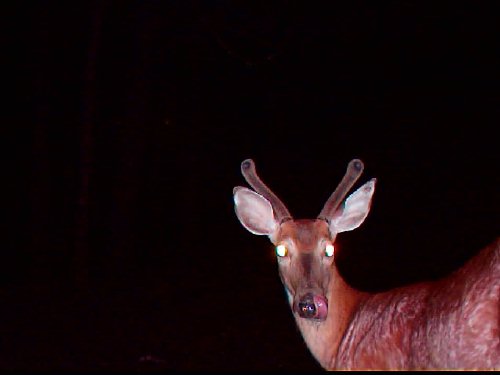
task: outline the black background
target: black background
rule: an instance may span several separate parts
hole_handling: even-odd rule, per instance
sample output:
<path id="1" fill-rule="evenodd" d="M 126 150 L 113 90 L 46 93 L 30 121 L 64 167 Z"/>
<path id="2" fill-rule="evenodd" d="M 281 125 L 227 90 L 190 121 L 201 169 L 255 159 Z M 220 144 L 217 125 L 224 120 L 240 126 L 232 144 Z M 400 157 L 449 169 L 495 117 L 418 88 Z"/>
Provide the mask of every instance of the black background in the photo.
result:
<path id="1" fill-rule="evenodd" d="M 498 123 L 500 118 L 499 21 L 492 2 L 313 2 L 148 1 L 13 2 L 3 10 L 4 142 L 4 210 L 7 220 L 0 253 L 0 369 L 30 370 L 151 369 L 184 370 L 319 370 L 295 327 L 277 272 L 272 247 L 266 238 L 251 235 L 237 222 L 232 203 L 232 187 L 246 184 L 240 173 L 240 161 L 252 157 L 260 174 L 297 217 L 315 217 L 343 174 L 348 161 L 357 156 L 365 162 L 365 172 L 357 186 L 374 176 L 378 179 L 372 210 L 363 227 L 338 237 L 337 265 L 348 282 L 364 290 L 377 291 L 425 279 L 434 279 L 454 270 L 498 236 Z"/>

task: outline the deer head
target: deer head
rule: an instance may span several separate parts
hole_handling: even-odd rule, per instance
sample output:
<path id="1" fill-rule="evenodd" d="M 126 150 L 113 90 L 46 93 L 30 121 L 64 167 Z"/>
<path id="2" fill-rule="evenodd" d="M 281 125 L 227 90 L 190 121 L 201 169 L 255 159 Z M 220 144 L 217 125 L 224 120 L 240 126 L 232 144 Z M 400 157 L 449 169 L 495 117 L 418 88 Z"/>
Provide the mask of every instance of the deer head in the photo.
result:
<path id="1" fill-rule="evenodd" d="M 252 233 L 258 235 L 267 235 L 275 246 L 280 275 L 293 310 L 299 317 L 310 320 L 323 321 L 327 319 L 331 280 L 337 273 L 332 273 L 335 251 L 334 242 L 338 233 L 353 230 L 360 226 L 368 215 L 375 186 L 376 179 L 372 179 L 343 200 L 363 171 L 363 163 L 358 158 L 351 161 L 343 178 L 316 219 L 293 219 L 285 205 L 279 199 L 258 177 L 254 163 L 250 158 L 241 163 L 241 172 L 253 190 L 243 187 L 235 187 L 233 191 L 236 215 L 243 226 Z"/>

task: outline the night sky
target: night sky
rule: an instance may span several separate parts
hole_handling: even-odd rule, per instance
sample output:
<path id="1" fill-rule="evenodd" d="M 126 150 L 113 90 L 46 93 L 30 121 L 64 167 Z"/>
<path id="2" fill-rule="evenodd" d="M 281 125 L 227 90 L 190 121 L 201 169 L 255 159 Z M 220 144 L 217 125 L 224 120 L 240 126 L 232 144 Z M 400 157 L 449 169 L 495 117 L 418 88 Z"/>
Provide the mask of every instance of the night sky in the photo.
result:
<path id="1" fill-rule="evenodd" d="M 232 188 L 247 185 L 240 172 L 240 162 L 252 157 L 262 178 L 286 204 L 295 218 L 315 217 L 344 174 L 348 162 L 355 157 L 363 160 L 366 168 L 356 187 L 374 177 L 378 178 L 371 213 L 360 228 L 337 237 L 337 265 L 350 285 L 373 292 L 449 274 L 498 236 L 499 190 L 500 53 L 498 16 L 490 2 L 440 2 L 435 4 L 407 1 L 370 2 L 210 1 L 110 1 L 60 2 L 14 2 L 2 12 L 4 117 L 4 210 L 7 218 L 0 254 L 0 370 L 309 370 L 320 369 L 304 344 L 290 313 L 269 240 L 247 233 L 234 214 Z"/>

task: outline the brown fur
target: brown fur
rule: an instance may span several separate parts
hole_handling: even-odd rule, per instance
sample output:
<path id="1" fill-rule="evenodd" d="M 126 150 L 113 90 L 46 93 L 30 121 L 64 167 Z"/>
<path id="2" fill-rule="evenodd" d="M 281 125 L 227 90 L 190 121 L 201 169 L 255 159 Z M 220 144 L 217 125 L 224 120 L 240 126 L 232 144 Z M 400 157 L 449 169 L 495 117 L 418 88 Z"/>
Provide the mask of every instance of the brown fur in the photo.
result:
<path id="1" fill-rule="evenodd" d="M 301 318 L 295 313 L 296 321 L 310 350 L 324 368 L 333 369 L 500 369 L 499 312 L 500 284 L 500 239 L 486 248 L 450 276 L 438 281 L 415 284 L 382 293 L 370 294 L 354 290 L 341 277 L 333 264 L 328 269 L 329 274 L 325 276 L 325 270 L 321 262 L 314 263 L 318 269 L 312 275 L 317 279 L 306 281 L 322 289 L 329 302 L 328 318 L 322 322 Z M 317 252 L 322 241 L 330 240 L 327 226 L 320 220 L 285 222 L 276 238 L 277 242 L 286 241 L 294 252 Z M 280 273 L 287 289 L 292 296 L 303 283 L 300 267 L 294 267 L 294 253 L 289 264 L 280 264 Z M 323 283 L 322 276 L 329 282 Z"/>

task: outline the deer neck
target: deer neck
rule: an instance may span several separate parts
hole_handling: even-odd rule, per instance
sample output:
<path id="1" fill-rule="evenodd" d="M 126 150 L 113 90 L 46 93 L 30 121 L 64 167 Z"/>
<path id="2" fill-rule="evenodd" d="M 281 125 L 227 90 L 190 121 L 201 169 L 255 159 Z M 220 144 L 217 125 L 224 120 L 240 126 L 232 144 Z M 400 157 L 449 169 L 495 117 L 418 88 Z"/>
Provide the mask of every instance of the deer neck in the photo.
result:
<path id="1" fill-rule="evenodd" d="M 361 301 L 368 294 L 356 290 L 349 286 L 340 275 L 334 265 L 332 268 L 332 276 L 330 280 L 327 296 L 328 302 L 328 313 L 327 318 L 323 321 L 316 321 L 299 317 L 297 313 L 294 313 L 295 320 L 309 349 L 321 366 L 327 369 L 335 366 L 338 349 L 346 332 Z"/>

